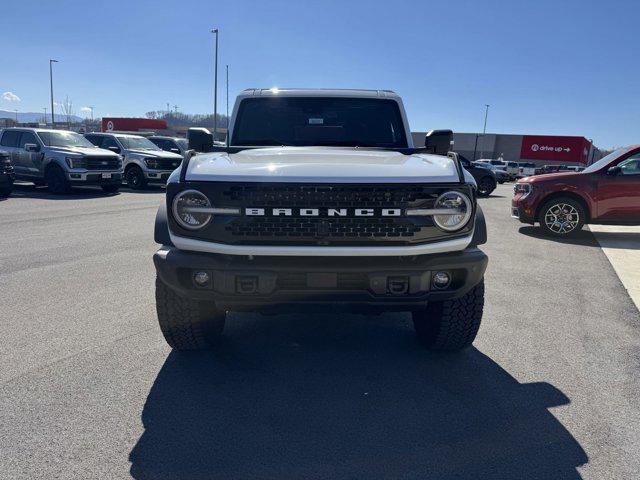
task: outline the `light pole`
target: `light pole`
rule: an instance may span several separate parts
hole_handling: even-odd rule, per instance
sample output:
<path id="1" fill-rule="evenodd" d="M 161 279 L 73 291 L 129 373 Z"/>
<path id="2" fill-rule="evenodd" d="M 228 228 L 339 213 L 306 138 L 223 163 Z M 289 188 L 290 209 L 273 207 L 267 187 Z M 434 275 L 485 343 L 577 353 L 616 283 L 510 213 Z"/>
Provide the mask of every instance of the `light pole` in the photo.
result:
<path id="1" fill-rule="evenodd" d="M 54 105 L 53 90 L 52 69 L 52 63 L 58 63 L 58 61 L 54 59 L 50 59 L 49 61 L 50 65 L 50 84 L 51 104 L 51 108 L 52 128 L 55 128 Z"/>
<path id="2" fill-rule="evenodd" d="M 484 123 L 482 140 L 481 157 L 482 159 L 484 156 L 484 150 L 485 138 L 487 122 L 488 115 L 488 111 L 490 106 L 489 104 L 485 104 L 485 116 Z"/>
<path id="3" fill-rule="evenodd" d="M 228 97 L 229 89 L 229 67 L 230 66 L 226 65 L 226 115 L 227 119 L 226 121 L 227 137 L 229 133 L 228 131 L 229 125 L 229 112 L 228 108 L 229 104 L 229 95 Z"/>
<path id="4" fill-rule="evenodd" d="M 218 61 L 218 29 L 216 28 L 211 31 L 215 36 L 215 55 L 214 78 L 214 118 L 213 116 L 214 128 L 213 137 L 215 142 L 217 134 L 217 83 Z"/>

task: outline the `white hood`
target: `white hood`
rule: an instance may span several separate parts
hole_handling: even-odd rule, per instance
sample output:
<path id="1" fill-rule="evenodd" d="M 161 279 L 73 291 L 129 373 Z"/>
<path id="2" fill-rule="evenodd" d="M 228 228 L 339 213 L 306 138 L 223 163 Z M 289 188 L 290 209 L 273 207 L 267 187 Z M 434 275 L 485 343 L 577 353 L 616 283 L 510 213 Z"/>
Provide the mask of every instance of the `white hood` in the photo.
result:
<path id="1" fill-rule="evenodd" d="M 66 153 L 81 155 L 86 156 L 109 156 L 118 157 L 117 154 L 109 150 L 93 147 L 83 147 L 79 146 L 75 147 L 69 146 L 50 146 L 52 147 L 47 147 L 48 149 Z"/>
<path id="2" fill-rule="evenodd" d="M 171 152 L 160 150 L 155 150 L 133 149 L 127 149 L 126 151 L 127 153 L 145 157 L 164 158 L 174 160 L 182 160 L 182 156 L 178 154 Z"/>
<path id="3" fill-rule="evenodd" d="M 195 155 L 190 161 L 186 175 L 186 181 L 302 182 L 379 183 L 433 183 L 458 182 L 459 178 L 453 160 L 443 156 L 423 154 L 406 155 L 394 151 L 331 147 L 272 147 L 244 150 L 235 154 L 220 152 Z"/>

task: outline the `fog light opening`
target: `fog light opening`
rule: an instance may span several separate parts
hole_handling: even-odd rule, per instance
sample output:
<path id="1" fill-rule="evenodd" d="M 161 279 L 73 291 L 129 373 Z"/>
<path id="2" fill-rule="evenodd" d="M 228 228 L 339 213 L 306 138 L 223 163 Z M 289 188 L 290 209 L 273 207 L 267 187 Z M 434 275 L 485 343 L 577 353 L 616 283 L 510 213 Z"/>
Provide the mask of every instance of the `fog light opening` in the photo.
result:
<path id="1" fill-rule="evenodd" d="M 210 276 L 208 272 L 204 271 L 199 271 L 194 273 L 193 278 L 195 284 L 199 287 L 207 287 L 210 283 Z"/>
<path id="2" fill-rule="evenodd" d="M 443 271 L 438 271 L 433 276 L 433 284 L 435 288 L 440 289 L 444 289 L 448 287 L 451 283 L 451 276 L 449 272 Z"/>

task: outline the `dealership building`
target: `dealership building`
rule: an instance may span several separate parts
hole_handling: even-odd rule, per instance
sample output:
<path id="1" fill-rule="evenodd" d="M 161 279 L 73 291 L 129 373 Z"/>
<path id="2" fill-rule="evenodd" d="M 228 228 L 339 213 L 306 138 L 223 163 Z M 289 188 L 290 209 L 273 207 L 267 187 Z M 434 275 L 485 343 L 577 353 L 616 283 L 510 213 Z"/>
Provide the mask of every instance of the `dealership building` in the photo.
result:
<path id="1" fill-rule="evenodd" d="M 575 136 L 558 136 L 479 133 L 454 133 L 453 150 L 459 153 L 470 160 L 479 159 L 503 159 L 504 161 L 531 162 L 538 166 L 555 164 L 585 166 L 590 164 L 602 157 L 601 152 L 587 138 Z M 413 141 L 415 146 L 423 146 L 426 132 L 412 132 Z"/>

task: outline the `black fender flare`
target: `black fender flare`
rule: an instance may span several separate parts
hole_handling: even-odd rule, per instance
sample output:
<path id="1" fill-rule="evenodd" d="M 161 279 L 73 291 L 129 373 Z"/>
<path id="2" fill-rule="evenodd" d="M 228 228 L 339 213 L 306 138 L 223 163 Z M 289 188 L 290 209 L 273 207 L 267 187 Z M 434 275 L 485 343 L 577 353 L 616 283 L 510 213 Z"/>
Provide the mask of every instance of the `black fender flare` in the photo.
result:
<path id="1" fill-rule="evenodd" d="M 169 246 L 174 246 L 170 238 L 169 232 L 167 210 L 166 203 L 162 203 L 159 208 L 156 215 L 154 231 L 154 241 L 159 244 Z"/>
<path id="2" fill-rule="evenodd" d="M 479 245 L 485 244 L 487 241 L 487 230 L 485 218 L 484 214 L 480 206 L 477 205 L 475 217 L 475 226 L 473 236 L 469 247 L 476 247 Z"/>

